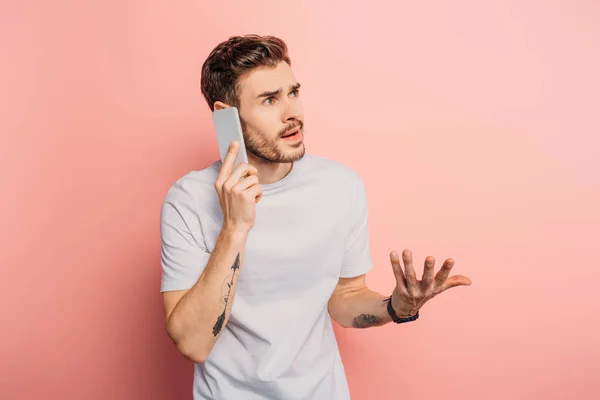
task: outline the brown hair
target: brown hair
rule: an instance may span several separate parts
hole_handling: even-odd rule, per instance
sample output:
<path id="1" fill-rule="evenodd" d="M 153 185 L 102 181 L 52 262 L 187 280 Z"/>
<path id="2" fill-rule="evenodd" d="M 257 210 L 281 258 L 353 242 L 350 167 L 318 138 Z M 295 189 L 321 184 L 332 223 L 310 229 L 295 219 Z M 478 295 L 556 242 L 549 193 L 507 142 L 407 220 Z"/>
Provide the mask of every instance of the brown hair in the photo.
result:
<path id="1" fill-rule="evenodd" d="M 201 90 L 211 110 L 214 111 L 214 102 L 221 101 L 232 106 L 239 107 L 238 85 L 240 78 L 247 74 L 257 67 L 274 67 L 283 61 L 291 65 L 287 47 L 284 41 L 274 36 L 261 36 L 254 34 L 249 34 L 242 36 L 233 36 L 217 45 L 208 56 L 202 67 L 201 82 Z"/>

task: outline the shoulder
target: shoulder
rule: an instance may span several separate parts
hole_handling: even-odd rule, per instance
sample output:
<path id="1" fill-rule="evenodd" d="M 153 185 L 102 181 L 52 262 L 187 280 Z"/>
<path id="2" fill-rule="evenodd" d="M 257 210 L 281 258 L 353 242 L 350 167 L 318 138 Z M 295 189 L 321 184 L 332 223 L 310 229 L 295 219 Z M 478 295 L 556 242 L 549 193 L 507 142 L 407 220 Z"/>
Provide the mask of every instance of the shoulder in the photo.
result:
<path id="1" fill-rule="evenodd" d="M 335 179 L 340 182 L 349 187 L 360 187 L 364 186 L 364 181 L 357 171 L 349 165 L 342 162 L 321 156 L 310 154 L 308 157 L 308 169 L 313 173 L 329 180 L 331 179 Z"/>
<path id="2" fill-rule="evenodd" d="M 203 169 L 191 171 L 180 177 L 168 188 L 163 201 L 163 209 L 168 203 L 176 208 L 183 206 L 195 207 L 198 202 L 205 202 L 215 196 L 214 183 L 218 175 L 220 161 L 214 161 Z"/>

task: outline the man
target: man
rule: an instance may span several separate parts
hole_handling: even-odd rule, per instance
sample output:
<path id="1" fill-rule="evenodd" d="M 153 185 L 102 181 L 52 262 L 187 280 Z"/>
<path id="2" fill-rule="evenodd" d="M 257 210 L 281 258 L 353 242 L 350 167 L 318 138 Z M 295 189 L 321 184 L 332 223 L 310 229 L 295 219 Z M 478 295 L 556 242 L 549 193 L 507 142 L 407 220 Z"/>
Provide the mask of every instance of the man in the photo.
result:
<path id="1" fill-rule="evenodd" d="M 422 304 L 450 287 L 472 284 L 468 277 L 448 276 L 454 260 L 448 259 L 434 277 L 434 257 L 427 257 L 422 280 L 417 280 L 409 250 L 403 252 L 404 271 L 396 251 L 389 254 L 397 284 L 390 297 L 368 290 L 364 276 L 372 267 L 369 242 L 367 198 L 364 183 L 354 171 L 338 162 L 304 153 L 304 120 L 300 86 L 292 71 L 286 45 L 282 40 L 269 36 L 248 35 L 223 41 L 211 53 L 202 68 L 202 91 L 212 111 L 235 105 L 239 111 L 249 162 L 231 170 L 239 146 L 233 145 L 223 163 L 219 160 L 202 170 L 191 172 L 179 179 L 168 191 L 161 211 L 162 263 L 162 285 L 167 331 L 181 353 L 195 363 L 193 399 L 257 400 L 262 399 L 349 399 L 349 392 L 332 325 L 332 318 L 343 327 L 363 328 L 416 320 Z"/>

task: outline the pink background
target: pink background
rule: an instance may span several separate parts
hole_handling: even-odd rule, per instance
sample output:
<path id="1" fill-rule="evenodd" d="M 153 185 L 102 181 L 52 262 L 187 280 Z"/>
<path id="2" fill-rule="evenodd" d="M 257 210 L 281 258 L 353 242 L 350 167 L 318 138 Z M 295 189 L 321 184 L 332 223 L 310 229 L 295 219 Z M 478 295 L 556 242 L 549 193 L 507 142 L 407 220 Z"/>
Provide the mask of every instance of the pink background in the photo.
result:
<path id="1" fill-rule="evenodd" d="M 339 160 L 355 168 L 365 181 L 370 201 L 372 246 L 375 268 L 368 278 L 371 288 L 387 294 L 395 285 L 388 257 L 390 250 L 413 249 L 419 275 L 426 255 L 436 256 L 438 269 L 445 257 L 457 260 L 453 273 L 470 276 L 473 286 L 452 289 L 426 304 L 417 323 L 364 330 L 337 330 L 353 399 L 600 399 L 600 320 L 598 246 L 600 239 L 600 55 L 600 3 L 596 1 L 439 1 L 335 2 L 329 1 L 257 2 L 125 1 L 98 2 L 58 1 L 3 1 L 0 10 L 0 96 L 1 265 L 0 399 L 191 399 L 192 365 L 179 356 L 164 332 L 160 285 L 158 212 L 166 190 L 180 175 L 203 167 L 218 157 L 209 112 L 199 89 L 200 67 L 212 47 L 232 34 L 253 33 L 281 35 L 289 44 L 296 77 L 302 82 L 306 111 L 306 143 L 310 152 Z"/>

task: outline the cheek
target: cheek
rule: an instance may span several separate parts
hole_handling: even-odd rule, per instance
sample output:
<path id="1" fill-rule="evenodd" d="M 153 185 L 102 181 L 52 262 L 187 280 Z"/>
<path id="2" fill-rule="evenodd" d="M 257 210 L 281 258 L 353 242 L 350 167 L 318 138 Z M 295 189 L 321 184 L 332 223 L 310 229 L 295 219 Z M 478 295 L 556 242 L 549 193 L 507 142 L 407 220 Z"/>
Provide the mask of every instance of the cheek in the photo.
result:
<path id="1" fill-rule="evenodd" d="M 276 110 L 274 106 L 272 110 L 261 110 L 261 111 L 254 120 L 254 130 L 259 132 L 263 135 L 267 137 L 272 138 L 276 136 L 278 132 L 282 125 L 280 115 Z"/>

